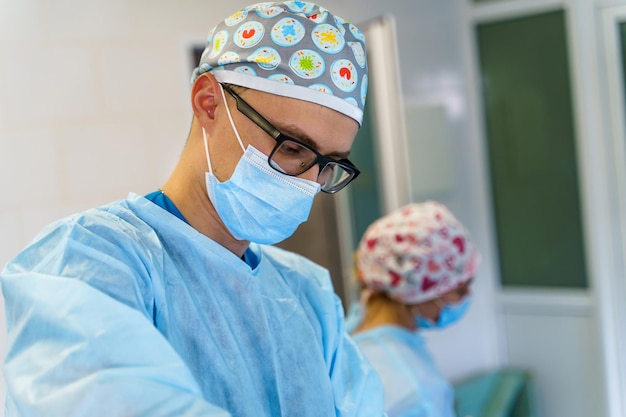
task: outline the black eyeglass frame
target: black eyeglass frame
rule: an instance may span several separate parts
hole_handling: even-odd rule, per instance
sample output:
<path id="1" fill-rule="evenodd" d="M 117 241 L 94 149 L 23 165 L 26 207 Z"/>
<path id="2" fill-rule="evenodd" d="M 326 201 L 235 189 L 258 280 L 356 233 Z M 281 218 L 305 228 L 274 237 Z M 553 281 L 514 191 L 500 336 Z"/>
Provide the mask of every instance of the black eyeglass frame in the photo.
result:
<path id="1" fill-rule="evenodd" d="M 350 175 L 349 179 L 339 184 L 340 188 L 336 186 L 326 190 L 322 189 L 323 192 L 332 194 L 344 188 L 360 174 L 359 170 L 352 162 L 347 159 L 335 159 L 325 156 L 309 145 L 299 140 L 284 134 L 254 109 L 242 98 L 236 93 L 232 89 L 228 84 L 220 83 L 223 88 L 235 99 L 237 108 L 240 112 L 244 115 L 270 136 L 277 142 L 268 158 L 268 165 L 277 171 L 290 176 L 298 176 L 310 169 L 316 165 L 320 166 L 319 175 L 323 172 L 326 166 L 330 163 L 338 165 Z M 309 166 L 305 165 L 301 171 L 292 174 L 282 171 L 271 164 L 272 157 L 282 144 L 287 141 L 293 142 L 309 150 L 315 154 L 316 158 Z"/>

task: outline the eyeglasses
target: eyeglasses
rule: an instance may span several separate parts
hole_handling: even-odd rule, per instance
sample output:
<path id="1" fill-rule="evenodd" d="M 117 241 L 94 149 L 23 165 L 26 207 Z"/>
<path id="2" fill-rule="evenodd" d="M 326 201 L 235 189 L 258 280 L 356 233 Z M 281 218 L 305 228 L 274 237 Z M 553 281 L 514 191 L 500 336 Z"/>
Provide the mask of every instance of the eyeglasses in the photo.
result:
<path id="1" fill-rule="evenodd" d="M 276 140 L 276 144 L 269 156 L 268 161 L 269 165 L 277 171 L 290 176 L 298 176 L 316 165 L 321 167 L 316 181 L 321 185 L 321 191 L 328 193 L 334 193 L 342 189 L 358 176 L 361 172 L 347 159 L 335 159 L 322 155 L 315 149 L 299 140 L 282 133 L 248 104 L 226 84 L 221 84 L 224 89 L 235 99 L 238 110 L 269 135 Z"/>

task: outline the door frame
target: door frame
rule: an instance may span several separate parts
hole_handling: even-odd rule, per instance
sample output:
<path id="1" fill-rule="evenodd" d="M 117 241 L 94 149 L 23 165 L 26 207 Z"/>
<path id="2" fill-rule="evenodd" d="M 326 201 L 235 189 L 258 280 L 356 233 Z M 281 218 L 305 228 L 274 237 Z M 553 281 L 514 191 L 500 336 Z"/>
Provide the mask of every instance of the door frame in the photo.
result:
<path id="1" fill-rule="evenodd" d="M 605 324 L 604 340 L 607 369 L 608 386 L 612 400 L 612 408 L 618 416 L 626 416 L 626 325 L 626 307 L 621 294 L 626 294 L 626 124 L 625 85 L 624 76 L 626 68 L 622 68 L 619 23 L 626 23 L 626 1 L 622 1 L 622 5 L 605 5 L 601 1 L 597 5 L 599 51 L 601 55 L 600 72 L 606 74 L 600 88 L 604 97 L 607 121 L 606 165 L 612 175 L 607 181 L 607 185 L 610 189 L 613 203 L 609 205 L 611 219 L 615 219 L 611 226 L 612 236 L 612 258 L 614 271 L 599 290 L 604 290 L 599 305 L 600 314 Z"/>

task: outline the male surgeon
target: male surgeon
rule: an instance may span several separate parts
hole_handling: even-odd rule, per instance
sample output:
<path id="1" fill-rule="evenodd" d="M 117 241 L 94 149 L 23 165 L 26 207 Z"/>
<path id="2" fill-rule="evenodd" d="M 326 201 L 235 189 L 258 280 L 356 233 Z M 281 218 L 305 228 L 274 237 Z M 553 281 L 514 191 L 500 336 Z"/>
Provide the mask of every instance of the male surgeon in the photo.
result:
<path id="1" fill-rule="evenodd" d="M 344 332 L 343 311 L 326 270 L 304 258 L 270 245 L 288 238 L 307 217 L 317 192 L 337 193 L 358 175 L 359 171 L 347 158 L 362 118 L 367 86 L 367 70 L 363 36 L 357 27 L 312 2 L 262 2 L 236 12 L 219 23 L 209 34 L 208 44 L 194 73 L 190 101 L 194 119 L 180 159 L 168 181 L 148 196 L 132 194 L 126 199 L 74 215 L 49 225 L 3 269 L 0 281 L 6 305 L 8 338 L 4 370 L 8 393 L 6 416 L 152 416 L 272 416 L 384 416 L 381 381 Z"/>

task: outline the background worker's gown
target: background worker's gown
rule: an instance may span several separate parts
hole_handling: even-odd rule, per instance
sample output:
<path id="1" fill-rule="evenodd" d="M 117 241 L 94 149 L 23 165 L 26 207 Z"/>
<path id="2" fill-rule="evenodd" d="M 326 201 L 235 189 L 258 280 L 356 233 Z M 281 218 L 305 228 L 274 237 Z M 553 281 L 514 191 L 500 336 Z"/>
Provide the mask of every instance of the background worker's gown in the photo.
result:
<path id="1" fill-rule="evenodd" d="M 6 416 L 86 417 L 145 416 L 292 416 L 381 416 L 384 408 L 380 381 L 343 330 L 343 312 L 326 270 L 299 256 L 273 247 L 251 244 L 244 261 L 165 210 L 141 196 L 132 195 L 126 200 L 73 216 L 47 227 L 24 251 L 7 264 L 1 276 L 9 332 L 4 370 L 8 391 Z"/>
<path id="2" fill-rule="evenodd" d="M 452 386 L 441 374 L 428 350 L 423 336 L 417 331 L 413 331 L 397 326 L 381 326 L 370 330 L 354 334 L 353 339 L 378 373 L 384 385 L 385 397 L 385 410 L 389 417 L 454 417 L 454 390 Z"/>

